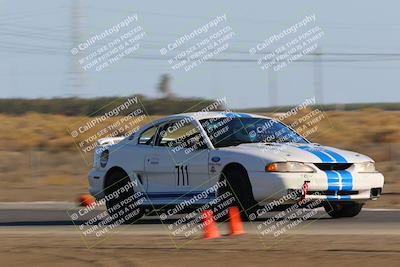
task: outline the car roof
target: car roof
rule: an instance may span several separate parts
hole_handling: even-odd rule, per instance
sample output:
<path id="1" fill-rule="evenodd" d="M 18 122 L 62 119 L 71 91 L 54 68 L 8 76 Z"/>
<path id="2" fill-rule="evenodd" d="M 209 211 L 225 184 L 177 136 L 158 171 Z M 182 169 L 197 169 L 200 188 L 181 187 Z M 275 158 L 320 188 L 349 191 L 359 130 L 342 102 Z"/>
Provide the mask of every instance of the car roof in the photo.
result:
<path id="1" fill-rule="evenodd" d="M 245 113 L 240 113 L 221 111 L 214 111 L 212 112 L 196 112 L 176 114 L 163 117 L 149 123 L 140 128 L 134 135 L 137 136 L 139 135 L 148 129 L 162 123 L 166 122 L 170 120 L 177 119 L 191 118 L 191 120 L 200 120 L 214 118 L 225 118 L 230 117 L 246 118 L 273 119 L 273 118 L 255 114 Z M 125 138 L 130 140 L 129 138 Z"/>
<path id="2" fill-rule="evenodd" d="M 255 114 L 231 112 L 221 111 L 203 112 L 199 111 L 201 112 L 196 112 L 186 113 L 176 114 L 165 117 L 162 119 L 172 119 L 176 118 L 189 117 L 199 120 L 214 118 L 224 118 L 228 117 L 235 118 L 266 118 L 270 119 L 270 117 L 263 116 Z"/>
<path id="3" fill-rule="evenodd" d="M 270 117 L 268 117 L 260 115 L 247 113 L 241 113 L 221 111 L 215 111 L 211 112 L 196 112 L 176 114 L 160 118 L 147 124 L 140 129 L 138 133 L 143 132 L 148 129 L 158 124 L 166 122 L 170 120 L 177 119 L 181 119 L 190 118 L 190 120 L 199 120 L 215 118 L 228 118 L 226 117 L 234 118 L 238 117 L 239 118 L 250 118 L 269 119 L 273 119 Z"/>

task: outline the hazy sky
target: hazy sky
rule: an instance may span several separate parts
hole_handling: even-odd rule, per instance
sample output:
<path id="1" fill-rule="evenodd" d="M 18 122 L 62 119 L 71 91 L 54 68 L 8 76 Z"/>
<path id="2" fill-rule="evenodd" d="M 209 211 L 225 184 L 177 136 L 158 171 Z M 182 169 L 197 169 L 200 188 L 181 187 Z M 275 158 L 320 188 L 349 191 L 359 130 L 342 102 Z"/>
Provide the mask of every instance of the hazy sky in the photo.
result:
<path id="1" fill-rule="evenodd" d="M 128 1 L 38 0 L 0 0 L 0 97 L 25 97 L 29 98 L 63 96 L 95 97 L 100 96 L 142 94 L 153 97 L 158 96 L 156 89 L 161 74 L 168 73 L 173 77 L 172 88 L 175 94 L 187 97 L 192 96 L 212 98 L 227 96 L 229 106 L 237 108 L 266 106 L 272 103 L 269 92 L 271 72 L 262 71 L 256 62 L 245 62 L 259 57 L 248 54 L 249 48 L 309 16 L 315 14 L 315 24 L 323 30 L 324 36 L 317 42 L 321 52 L 330 54 L 321 57 L 323 98 L 323 103 L 376 102 L 400 102 L 399 81 L 400 54 L 399 43 L 400 37 L 399 2 L 395 1 L 202 1 Z M 224 14 L 228 17 L 225 24 L 231 27 L 235 34 L 229 41 L 229 48 L 214 58 L 230 60 L 226 62 L 207 62 L 190 71 L 173 70 L 167 60 L 159 51 L 180 36 L 190 32 L 214 18 Z M 135 25 L 140 25 L 146 33 L 137 52 L 131 57 L 122 59 L 100 72 L 92 70 L 79 74 L 79 56 L 72 56 L 71 49 L 92 36 L 100 33 L 134 14 L 139 15 Z M 315 62 L 295 62 L 272 75 L 277 91 L 277 105 L 297 104 L 314 95 Z M 71 86 L 78 81 L 79 87 Z M 200 39 L 208 36 L 203 34 Z"/>

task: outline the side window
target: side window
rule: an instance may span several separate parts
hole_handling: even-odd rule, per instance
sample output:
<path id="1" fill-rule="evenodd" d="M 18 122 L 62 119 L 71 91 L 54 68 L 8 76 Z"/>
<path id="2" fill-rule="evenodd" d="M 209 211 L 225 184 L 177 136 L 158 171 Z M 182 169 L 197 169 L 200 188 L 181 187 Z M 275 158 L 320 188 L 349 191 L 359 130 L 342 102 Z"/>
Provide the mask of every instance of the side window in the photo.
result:
<path id="1" fill-rule="evenodd" d="M 161 128 L 160 135 L 156 143 L 157 146 L 161 146 L 174 148 L 187 149 L 189 148 L 193 150 L 202 149 L 208 148 L 204 141 L 199 131 L 196 126 L 191 123 L 183 123 L 179 121 L 168 123 Z"/>
<path id="2" fill-rule="evenodd" d="M 138 144 L 149 145 L 151 145 L 152 142 L 155 137 L 157 130 L 158 127 L 156 126 L 154 126 L 144 131 L 140 136 L 138 142 Z"/>

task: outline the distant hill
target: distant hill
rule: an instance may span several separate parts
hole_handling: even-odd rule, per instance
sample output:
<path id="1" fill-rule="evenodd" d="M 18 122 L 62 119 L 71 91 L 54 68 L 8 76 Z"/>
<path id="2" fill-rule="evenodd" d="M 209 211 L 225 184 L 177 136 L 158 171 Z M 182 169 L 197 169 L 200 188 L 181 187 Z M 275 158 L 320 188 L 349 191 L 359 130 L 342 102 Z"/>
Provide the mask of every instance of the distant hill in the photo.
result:
<path id="1" fill-rule="evenodd" d="M 331 104 L 308 106 L 312 109 L 316 108 L 320 108 L 325 111 L 355 111 L 357 110 L 372 109 L 370 108 L 390 111 L 400 111 L 400 103 L 350 103 L 348 104 Z M 240 109 L 239 111 L 243 112 L 256 113 L 281 112 L 285 112 L 295 107 L 296 106 L 278 106 L 276 107 L 258 108 L 254 108 Z"/>
<path id="2" fill-rule="evenodd" d="M 128 98 L 138 97 L 140 101 L 140 105 L 144 106 L 145 112 L 150 115 L 167 114 L 171 114 L 194 111 L 198 111 L 214 103 L 214 100 L 198 98 L 169 98 L 153 99 L 140 95 L 127 97 L 103 97 L 87 99 L 85 98 L 64 98 L 42 99 L 0 99 L 0 114 L 21 115 L 32 112 L 36 113 L 64 115 L 69 116 L 91 116 L 102 115 L 103 112 L 116 107 L 126 102 Z M 133 111 L 128 109 L 121 112 L 120 115 L 125 115 Z"/>
<path id="3" fill-rule="evenodd" d="M 212 104 L 216 100 L 199 98 L 149 98 L 141 95 L 126 97 L 110 97 L 88 98 L 64 98 L 42 99 L 0 99 L 0 114 L 19 115 L 30 113 L 54 114 L 70 116 L 94 116 L 99 115 L 106 110 L 116 107 L 126 102 L 127 98 L 138 97 L 145 110 L 148 115 L 166 115 L 194 111 L 198 111 Z M 400 110 L 400 103 L 356 103 L 352 104 L 337 104 L 317 105 L 313 107 L 318 107 L 326 111 L 331 111 L 335 110 L 342 111 L 352 111 L 373 108 L 392 111 Z M 236 109 L 236 111 L 254 113 L 284 112 L 293 108 L 295 106 L 278 106 L 276 107 L 250 108 L 244 109 Z M 133 110 L 121 111 L 120 115 L 125 115 Z M 221 111 L 225 107 L 220 107 Z"/>

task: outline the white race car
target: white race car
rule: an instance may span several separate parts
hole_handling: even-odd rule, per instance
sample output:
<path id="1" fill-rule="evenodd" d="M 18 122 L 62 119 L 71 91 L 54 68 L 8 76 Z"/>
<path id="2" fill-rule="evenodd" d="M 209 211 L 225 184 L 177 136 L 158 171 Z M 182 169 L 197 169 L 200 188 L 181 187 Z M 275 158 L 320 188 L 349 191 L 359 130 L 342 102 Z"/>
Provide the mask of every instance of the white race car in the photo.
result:
<path id="1" fill-rule="evenodd" d="M 384 182 L 384 176 L 375 170 L 374 161 L 366 155 L 311 143 L 284 124 L 272 118 L 250 114 L 222 112 L 199 112 L 173 115 L 159 119 L 145 126 L 127 138 L 107 138 L 99 140 L 97 150 L 94 156 L 94 166 L 88 175 L 90 187 L 89 192 L 98 199 L 105 199 L 109 215 L 116 215 L 121 207 L 137 208 L 130 221 L 138 219 L 147 211 L 185 204 L 185 212 L 209 202 L 230 191 L 234 197 L 234 201 L 228 204 L 239 206 L 242 214 L 248 214 L 250 210 L 278 200 L 281 207 L 297 203 L 299 199 L 320 200 L 321 204 L 332 217 L 352 217 L 358 214 L 367 200 L 376 199 L 380 196 Z M 142 198 L 133 205 L 132 199 Z"/>

